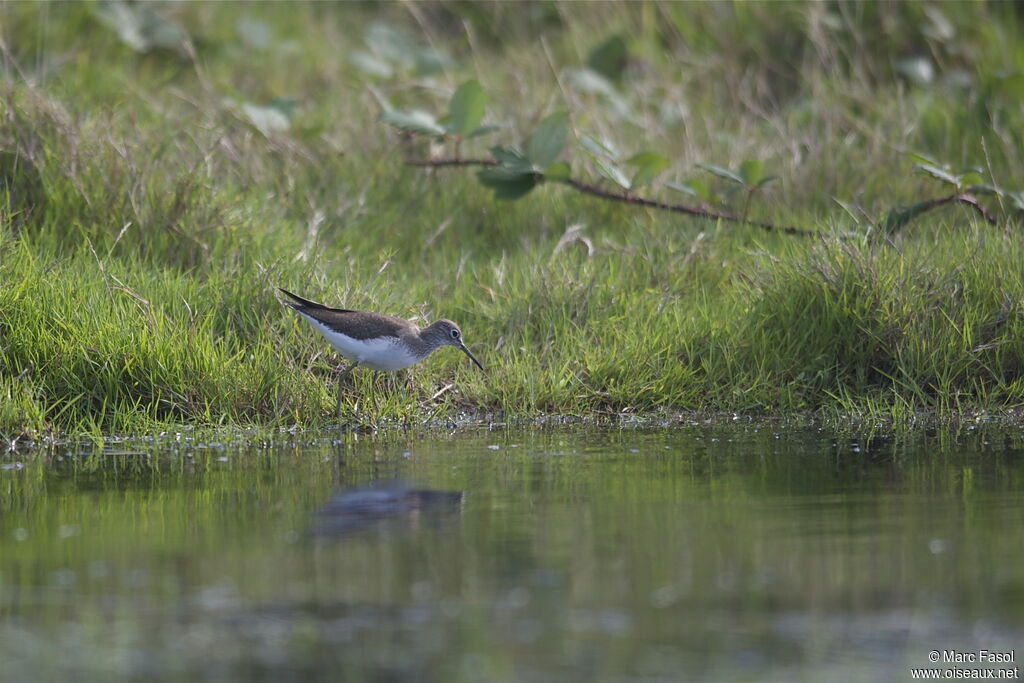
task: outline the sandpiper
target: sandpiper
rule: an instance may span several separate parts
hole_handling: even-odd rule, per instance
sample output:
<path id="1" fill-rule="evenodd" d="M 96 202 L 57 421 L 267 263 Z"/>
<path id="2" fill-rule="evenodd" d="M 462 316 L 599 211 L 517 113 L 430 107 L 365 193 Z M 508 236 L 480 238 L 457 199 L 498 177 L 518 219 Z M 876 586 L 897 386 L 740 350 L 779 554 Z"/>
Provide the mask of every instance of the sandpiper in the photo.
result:
<path id="1" fill-rule="evenodd" d="M 438 348 L 447 345 L 458 347 L 483 371 L 483 366 L 464 344 L 461 331 L 456 323 L 446 319 L 438 320 L 424 329 L 404 319 L 379 313 L 333 308 L 305 299 L 279 287 L 281 292 L 292 300 L 282 302 L 296 311 L 324 336 L 333 348 L 352 363 L 339 376 L 337 411 L 340 415 L 341 397 L 341 380 L 359 365 L 378 371 L 392 371 L 406 368 L 425 358 Z"/>

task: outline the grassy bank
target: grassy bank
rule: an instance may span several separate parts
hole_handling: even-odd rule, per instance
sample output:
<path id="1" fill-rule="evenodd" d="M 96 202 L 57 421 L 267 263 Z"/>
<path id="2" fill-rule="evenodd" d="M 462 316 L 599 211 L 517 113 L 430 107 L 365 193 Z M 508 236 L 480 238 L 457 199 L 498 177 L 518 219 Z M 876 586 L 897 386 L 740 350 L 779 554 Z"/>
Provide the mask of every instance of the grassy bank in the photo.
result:
<path id="1" fill-rule="evenodd" d="M 976 165 L 983 183 L 1021 191 L 1024 67 L 1021 17 L 1002 4 L 910 5 L 725 4 L 325 5 L 262 4 L 52 5 L 10 3 L 0 6 L 4 80 L 0 137 L 0 434 L 137 432 L 168 424 L 314 426 L 333 421 L 333 373 L 341 364 L 316 334 L 275 300 L 275 285 L 330 303 L 428 320 L 454 318 L 488 371 L 482 374 L 455 350 L 444 349 L 414 369 L 414 385 L 375 383 L 371 372 L 355 372 L 343 406 L 346 421 L 404 420 L 496 409 L 516 414 L 675 409 L 890 414 L 1008 409 L 1024 404 L 1024 249 L 1012 196 L 981 197 L 997 218 L 995 226 L 961 204 L 934 209 L 886 234 L 886 213 L 948 192 L 934 177 L 913 171 L 912 151 L 959 169 Z M 574 137 L 600 136 L 623 152 L 662 151 L 672 163 L 659 180 L 719 182 L 696 164 L 733 168 L 753 158 L 779 177 L 751 202 L 752 217 L 819 233 L 802 237 L 605 201 L 548 183 L 517 202 L 497 202 L 469 169 L 416 170 L 402 160 L 429 154 L 425 144 L 375 121 L 383 107 L 444 110 L 457 84 L 476 77 L 490 97 L 485 122 L 504 126 L 490 137 L 466 142 L 462 153 L 479 157 L 492 144 L 518 143 L 551 110 L 570 112 Z M 586 86 L 578 72 L 595 46 L 616 34 L 624 36 L 629 65 L 611 88 Z M 569 145 L 573 174 L 601 182 L 578 145 Z M 679 203 L 694 199 L 657 183 L 640 194 Z M 715 207 L 739 213 L 744 197 L 737 193 Z"/>

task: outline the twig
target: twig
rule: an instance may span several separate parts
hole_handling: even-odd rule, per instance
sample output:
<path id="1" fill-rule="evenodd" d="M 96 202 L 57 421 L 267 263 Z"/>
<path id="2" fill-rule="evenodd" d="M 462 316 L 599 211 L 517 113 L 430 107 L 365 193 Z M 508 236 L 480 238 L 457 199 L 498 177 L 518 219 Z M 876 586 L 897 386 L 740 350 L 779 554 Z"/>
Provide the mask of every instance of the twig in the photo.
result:
<path id="1" fill-rule="evenodd" d="M 979 201 L 976 197 L 968 193 L 963 193 L 952 196 L 951 200 L 963 204 L 972 208 L 986 221 L 993 226 L 999 226 L 997 218 L 983 205 Z"/>
<path id="2" fill-rule="evenodd" d="M 493 166 L 498 165 L 497 161 L 492 159 L 476 158 L 465 158 L 458 157 L 454 158 L 448 158 L 421 160 L 408 160 L 404 163 L 409 166 L 428 167 L 470 166 Z"/>
<path id="3" fill-rule="evenodd" d="M 777 225 L 766 221 L 749 220 L 743 215 L 716 211 L 680 204 L 673 204 L 645 198 L 623 192 L 613 192 L 570 177 L 561 181 L 579 192 L 609 200 L 616 201 L 703 218 L 748 224 L 769 231 L 774 231 L 803 236 L 812 236 L 820 234 L 816 231 L 794 226 Z M 957 203 L 973 208 L 987 223 L 998 227 L 999 223 L 997 219 L 974 195 L 967 193 L 958 193 L 922 202 L 920 213 L 951 203 Z M 499 165 L 496 160 L 484 158 L 466 158 L 457 157 L 420 160 L 406 160 L 408 166 L 440 168 L 444 167 L 493 166 Z"/>
<path id="4" fill-rule="evenodd" d="M 570 177 L 561 181 L 580 192 L 605 199 L 704 218 L 749 224 L 770 231 L 775 231 L 804 236 L 811 236 L 819 234 L 815 231 L 792 226 L 780 226 L 769 222 L 746 220 L 740 215 L 724 212 L 720 212 L 679 204 L 673 204 L 645 198 L 627 193 L 612 192 Z M 498 162 L 492 159 L 474 158 L 442 158 L 426 160 L 408 160 L 407 165 L 422 167 L 496 166 Z"/>
<path id="5" fill-rule="evenodd" d="M 705 218 L 733 222 L 744 223 L 761 228 L 768 231 L 776 231 L 804 236 L 818 235 L 817 231 L 792 226 L 781 226 L 768 222 L 762 221 L 746 220 L 740 215 L 703 209 L 680 204 L 672 204 L 644 198 L 626 193 L 611 192 L 577 180 L 570 178 L 563 181 L 580 192 L 615 201 L 619 201 L 662 210 Z"/>

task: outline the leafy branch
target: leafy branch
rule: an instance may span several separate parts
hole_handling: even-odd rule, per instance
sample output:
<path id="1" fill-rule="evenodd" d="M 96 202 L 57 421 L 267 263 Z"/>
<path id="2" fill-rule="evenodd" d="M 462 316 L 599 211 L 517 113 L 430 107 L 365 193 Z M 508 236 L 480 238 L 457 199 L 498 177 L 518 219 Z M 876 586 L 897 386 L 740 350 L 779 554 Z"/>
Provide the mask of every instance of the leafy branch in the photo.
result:
<path id="1" fill-rule="evenodd" d="M 736 214 L 711 210 L 680 204 L 675 204 L 649 199 L 625 192 L 615 192 L 569 177 L 556 179 L 580 192 L 604 199 L 621 202 L 703 218 L 736 222 L 744 222 L 771 231 L 778 231 L 791 234 L 812 235 L 817 233 L 813 231 L 791 226 L 781 226 L 767 222 L 752 221 Z M 405 163 L 410 166 L 440 168 L 449 167 L 481 166 L 496 167 L 500 162 L 495 159 L 481 158 L 438 158 L 422 160 L 409 160 Z M 536 182 L 544 181 L 544 177 Z M 498 198 L 506 198 L 499 195 Z"/>
<path id="2" fill-rule="evenodd" d="M 637 195 L 636 190 L 652 184 L 670 165 L 669 159 L 652 151 L 639 152 L 621 162 L 610 145 L 586 135 L 580 137 L 579 142 L 598 174 L 620 188 L 613 190 L 573 177 L 570 162 L 558 159 L 565 147 L 570 127 L 568 115 L 563 112 L 553 113 L 541 121 L 526 140 L 523 148 L 512 146 L 491 146 L 489 158 L 462 158 L 461 141 L 494 132 L 499 126 L 483 124 L 487 96 L 476 81 L 468 81 L 460 86 L 451 97 L 447 114 L 439 119 L 421 110 L 384 112 L 379 118 L 384 122 L 409 133 L 445 140 L 454 140 L 454 156 L 406 160 L 409 166 L 437 168 L 456 167 L 482 167 L 477 172 L 478 181 L 493 191 L 497 200 L 518 200 L 545 182 L 557 182 L 584 194 L 609 200 L 702 218 L 751 225 L 765 230 L 803 236 L 820 234 L 816 230 L 751 219 L 750 212 L 753 201 L 777 176 L 766 174 L 762 161 L 746 160 L 735 170 L 700 163 L 699 168 L 730 184 L 725 196 L 738 192 L 743 194 L 742 212 L 715 210 L 707 206 L 724 200 L 704 179 L 695 179 L 685 184 L 664 181 L 665 187 L 691 195 L 701 200 L 701 206 L 666 202 Z M 952 187 L 952 194 L 891 210 L 875 224 L 884 234 L 892 235 L 925 212 L 950 204 L 959 204 L 969 207 L 988 223 L 999 226 L 997 217 L 979 201 L 978 196 L 995 196 L 1024 212 L 1024 192 L 1011 193 L 984 183 L 980 170 L 970 169 L 957 173 L 926 157 L 917 157 L 915 169 Z"/>

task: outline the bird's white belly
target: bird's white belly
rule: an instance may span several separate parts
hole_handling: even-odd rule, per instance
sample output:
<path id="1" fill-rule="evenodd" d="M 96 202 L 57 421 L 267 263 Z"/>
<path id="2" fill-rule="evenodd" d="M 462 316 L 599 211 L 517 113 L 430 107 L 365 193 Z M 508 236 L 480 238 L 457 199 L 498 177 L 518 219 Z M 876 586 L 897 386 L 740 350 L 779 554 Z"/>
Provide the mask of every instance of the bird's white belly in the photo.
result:
<path id="1" fill-rule="evenodd" d="M 346 358 L 372 370 L 385 371 L 392 371 L 406 368 L 419 360 L 404 343 L 394 337 L 388 337 L 365 340 L 356 339 L 335 331 L 323 324 L 307 316 L 303 315 L 317 331 L 321 333 L 335 350 Z"/>

